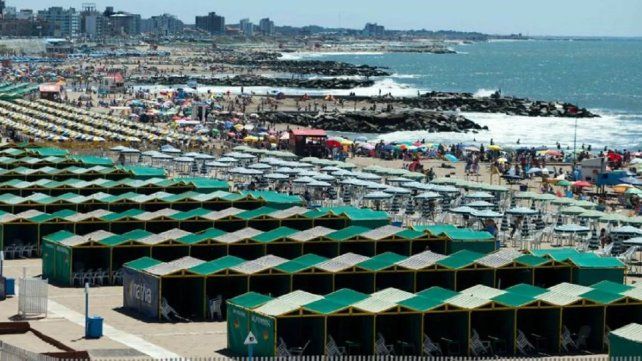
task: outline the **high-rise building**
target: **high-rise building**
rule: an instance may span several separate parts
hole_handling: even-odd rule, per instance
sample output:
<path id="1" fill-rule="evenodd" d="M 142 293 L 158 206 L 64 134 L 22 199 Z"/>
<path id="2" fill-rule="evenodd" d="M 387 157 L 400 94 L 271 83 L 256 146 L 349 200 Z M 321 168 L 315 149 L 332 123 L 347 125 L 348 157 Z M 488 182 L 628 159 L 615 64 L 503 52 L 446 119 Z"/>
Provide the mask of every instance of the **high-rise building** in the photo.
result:
<path id="1" fill-rule="evenodd" d="M 43 35 L 58 37 L 76 37 L 80 32 L 80 15 L 74 8 L 64 9 L 61 7 L 51 7 L 48 9 L 38 11 L 37 17 L 47 23 L 47 28 Z"/>
<path id="2" fill-rule="evenodd" d="M 268 18 L 265 18 L 260 20 L 259 25 L 259 29 L 262 34 L 267 36 L 271 36 L 274 35 L 275 31 L 275 25 L 273 21 Z"/>
<path id="3" fill-rule="evenodd" d="M 214 12 L 210 12 L 207 16 L 196 16 L 195 23 L 196 28 L 209 32 L 210 34 L 219 35 L 225 34 L 225 17 L 218 15 Z"/>
<path id="4" fill-rule="evenodd" d="M 254 25 L 248 18 L 240 20 L 240 31 L 246 36 L 253 36 Z"/>
<path id="5" fill-rule="evenodd" d="M 33 20 L 35 16 L 33 10 L 29 9 L 22 9 L 16 14 L 16 18 L 22 20 Z"/>
<path id="6" fill-rule="evenodd" d="M 4 14 L 4 10 L 6 6 L 5 4 L 5 0 L 0 0 L 0 15 L 3 15 Z"/>
<path id="7" fill-rule="evenodd" d="M 364 36 L 373 37 L 381 37 L 385 35 L 385 27 L 376 23 L 367 23 L 364 28 L 363 33 Z"/>
<path id="8" fill-rule="evenodd" d="M 127 35 L 131 36 L 140 34 L 141 30 L 141 16 L 138 14 L 133 14 L 125 12 L 116 12 L 107 18 L 107 22 L 108 34 L 118 36 Z"/>
<path id="9" fill-rule="evenodd" d="M 97 11 L 95 4 L 91 3 L 85 3 L 81 12 L 81 27 L 80 32 L 87 37 L 92 39 L 99 38 L 103 36 L 106 28 L 107 23 L 106 19 L 101 12 Z"/>
<path id="10" fill-rule="evenodd" d="M 184 23 L 173 15 L 167 14 L 163 14 L 158 16 L 153 16 L 148 19 L 143 19 L 141 23 L 141 32 L 154 34 L 162 36 L 177 34 L 182 32 L 184 27 Z"/>

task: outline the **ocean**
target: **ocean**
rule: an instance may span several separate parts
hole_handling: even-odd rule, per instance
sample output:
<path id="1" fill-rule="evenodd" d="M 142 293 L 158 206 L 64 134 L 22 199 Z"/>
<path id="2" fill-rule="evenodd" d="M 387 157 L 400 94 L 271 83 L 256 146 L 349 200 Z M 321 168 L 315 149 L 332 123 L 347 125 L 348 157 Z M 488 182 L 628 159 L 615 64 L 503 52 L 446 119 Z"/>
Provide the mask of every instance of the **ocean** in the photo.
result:
<path id="1" fill-rule="evenodd" d="M 388 67 L 394 75 L 378 80 L 374 87 L 354 90 L 358 94 L 373 95 L 378 93 L 378 89 L 398 95 L 413 96 L 419 91 L 463 91 L 485 96 L 500 88 L 503 94 L 543 100 L 557 100 L 571 102 L 601 115 L 599 119 L 578 119 L 577 124 L 577 145 L 590 144 L 595 148 L 606 146 L 621 149 L 642 149 L 642 39 L 559 41 L 557 40 L 501 41 L 452 46 L 458 54 L 443 55 L 407 53 L 303 54 L 285 54 L 289 58 L 312 58 L 320 60 L 332 60 Z M 535 146 L 552 146 L 558 142 L 567 147 L 572 147 L 575 135 L 575 120 L 566 118 L 535 118 L 510 116 L 499 114 L 481 114 L 467 113 L 466 116 L 482 125 L 488 126 L 490 131 L 476 134 L 428 133 L 423 131 L 397 132 L 376 137 L 388 140 L 411 140 L 424 139 L 428 142 L 447 142 L 488 143 L 491 138 L 497 143 L 512 146 L 520 145 Z M 335 91 L 335 93 L 345 93 L 350 91 Z"/>

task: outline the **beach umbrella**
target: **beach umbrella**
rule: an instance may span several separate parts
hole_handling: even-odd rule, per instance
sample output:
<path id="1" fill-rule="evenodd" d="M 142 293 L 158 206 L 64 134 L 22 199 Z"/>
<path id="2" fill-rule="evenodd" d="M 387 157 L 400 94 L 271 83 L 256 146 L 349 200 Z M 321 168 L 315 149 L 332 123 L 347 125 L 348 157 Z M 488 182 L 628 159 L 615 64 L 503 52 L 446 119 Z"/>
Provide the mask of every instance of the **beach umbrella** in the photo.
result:
<path id="1" fill-rule="evenodd" d="M 502 149 L 502 147 L 498 145 L 490 145 L 486 148 L 489 150 L 494 151 L 501 151 Z"/>
<path id="2" fill-rule="evenodd" d="M 379 191 L 375 191 L 377 192 L 372 192 L 367 194 L 363 196 L 363 199 L 372 200 L 384 200 L 392 198 L 394 196 L 391 194 Z"/>
<path id="3" fill-rule="evenodd" d="M 477 201 L 465 204 L 465 206 L 476 208 L 486 208 L 492 207 L 496 206 L 492 203 L 485 201 L 483 201 L 479 200 L 481 201 Z"/>
<path id="4" fill-rule="evenodd" d="M 316 175 L 313 175 L 312 178 L 319 181 L 333 181 L 336 179 L 333 176 L 325 174 L 320 174 Z"/>
<path id="5" fill-rule="evenodd" d="M 265 176 L 263 177 L 267 179 L 278 180 L 285 180 L 289 179 L 289 176 L 279 173 L 271 173 L 263 175 Z"/>
<path id="6" fill-rule="evenodd" d="M 465 206 L 461 206 L 459 207 L 453 208 L 449 210 L 449 212 L 459 214 L 471 214 L 471 213 L 476 211 L 475 209 L 470 207 Z"/>
<path id="7" fill-rule="evenodd" d="M 513 198 L 518 199 L 532 199 L 536 197 L 537 195 L 536 193 L 532 192 L 520 192 L 513 195 Z"/>
<path id="8" fill-rule="evenodd" d="M 565 180 L 559 180 L 556 184 L 557 186 L 566 187 L 570 186 L 573 184 L 569 181 Z"/>
<path id="9" fill-rule="evenodd" d="M 634 186 L 640 186 L 642 185 L 642 181 L 634 177 L 626 177 L 620 179 L 620 182 Z"/>
<path id="10" fill-rule="evenodd" d="M 573 182 L 571 185 L 576 188 L 582 188 L 590 187 L 594 186 L 590 183 L 586 181 L 575 181 L 577 182 Z"/>
<path id="11" fill-rule="evenodd" d="M 554 200 L 551 201 L 551 204 L 558 205 L 569 205 L 574 203 L 575 201 L 571 198 L 559 197 Z"/>
<path id="12" fill-rule="evenodd" d="M 599 219 L 600 222 L 605 223 L 613 223 L 626 222 L 629 217 L 616 213 L 610 213 L 603 216 Z"/>
<path id="13" fill-rule="evenodd" d="M 476 210 L 470 213 L 473 217 L 485 219 L 483 218 L 499 218 L 503 217 L 503 214 L 490 210 L 486 209 L 488 210 Z"/>
<path id="14" fill-rule="evenodd" d="M 300 184 L 307 184 L 315 181 L 313 178 L 309 177 L 298 177 L 293 180 L 293 183 Z"/>
<path id="15" fill-rule="evenodd" d="M 639 164 L 642 164 L 642 158 L 635 158 L 629 163 L 633 165 Z"/>
<path id="16" fill-rule="evenodd" d="M 431 192 L 425 192 L 420 194 L 415 197 L 417 199 L 438 199 L 443 197 L 438 193 L 432 192 Z"/>
<path id="17" fill-rule="evenodd" d="M 637 216 L 635 217 L 630 217 L 625 221 L 626 223 L 631 224 L 638 225 L 638 226 L 642 225 L 642 216 Z"/>
<path id="18" fill-rule="evenodd" d="M 237 159 L 230 157 L 223 157 L 216 160 L 216 161 L 220 163 L 234 163 L 238 162 L 238 159 Z"/>
<path id="19" fill-rule="evenodd" d="M 578 206 L 568 206 L 570 207 L 565 207 L 560 209 L 559 213 L 566 215 L 579 215 L 585 212 L 587 210 L 583 208 Z"/>
<path id="20" fill-rule="evenodd" d="M 308 183 L 306 187 L 315 188 L 325 188 L 332 187 L 332 185 L 330 183 L 316 180 L 311 181 L 313 182 Z"/>
<path id="21" fill-rule="evenodd" d="M 552 194 L 546 193 L 542 194 L 537 194 L 532 198 L 533 200 L 542 201 L 552 201 L 558 198 L 558 197 Z"/>
<path id="22" fill-rule="evenodd" d="M 602 217 L 605 216 L 605 213 L 595 210 L 588 210 L 578 215 L 579 218 L 592 219 L 597 219 Z"/>
<path id="23" fill-rule="evenodd" d="M 476 192 L 474 193 L 466 194 L 464 197 L 468 199 L 492 199 L 496 198 L 492 194 L 484 192 Z"/>
<path id="24" fill-rule="evenodd" d="M 460 193 L 460 191 L 458 188 L 451 186 L 436 186 L 431 189 L 434 191 L 440 193 Z"/>
<path id="25" fill-rule="evenodd" d="M 642 230 L 638 228 L 631 226 L 621 226 L 623 227 L 618 227 L 611 230 L 610 233 L 613 234 L 629 234 L 642 235 Z"/>
<path id="26" fill-rule="evenodd" d="M 506 210 L 505 214 L 517 215 L 526 216 L 530 216 L 538 214 L 538 211 L 530 208 L 522 207 L 517 207 Z"/>
<path id="27" fill-rule="evenodd" d="M 386 187 L 384 190 L 384 192 L 394 194 L 411 194 L 411 191 L 407 189 L 398 187 Z"/>
<path id="28" fill-rule="evenodd" d="M 578 206 L 584 208 L 592 208 L 598 205 L 596 205 L 596 204 L 587 200 L 578 200 L 574 202 L 573 203 L 574 206 Z"/>
<path id="29" fill-rule="evenodd" d="M 279 173 L 291 175 L 297 174 L 301 171 L 299 169 L 295 169 L 288 167 L 280 167 L 275 170 L 275 173 Z"/>
<path id="30" fill-rule="evenodd" d="M 566 225 L 557 226 L 554 228 L 555 232 L 562 233 L 586 233 L 590 232 L 590 228 L 588 227 L 575 224 L 564 224 Z"/>
<path id="31" fill-rule="evenodd" d="M 641 190 L 637 188 L 631 188 L 626 191 L 625 194 L 630 195 L 638 195 L 642 194 L 642 190 Z"/>
<path id="32" fill-rule="evenodd" d="M 457 163 L 458 162 L 458 158 L 455 156 L 451 154 L 446 154 L 444 157 L 444 158 L 453 163 Z"/>
<path id="33" fill-rule="evenodd" d="M 227 168 L 232 166 L 232 164 L 231 163 L 227 163 L 214 161 L 215 162 L 209 162 L 205 163 L 205 166 L 209 167 L 218 168 Z"/>
<path id="34" fill-rule="evenodd" d="M 353 172 L 353 176 L 354 176 L 357 178 L 364 180 L 377 181 L 381 179 L 381 176 L 376 175 L 371 173 L 361 172 Z"/>
<path id="35" fill-rule="evenodd" d="M 322 168 L 319 170 L 326 172 L 333 172 L 342 171 L 342 169 L 335 166 L 326 166 Z"/>
<path id="36" fill-rule="evenodd" d="M 269 165 L 264 163 L 255 163 L 250 165 L 249 164 L 248 168 L 251 169 L 265 170 L 273 168 Z"/>

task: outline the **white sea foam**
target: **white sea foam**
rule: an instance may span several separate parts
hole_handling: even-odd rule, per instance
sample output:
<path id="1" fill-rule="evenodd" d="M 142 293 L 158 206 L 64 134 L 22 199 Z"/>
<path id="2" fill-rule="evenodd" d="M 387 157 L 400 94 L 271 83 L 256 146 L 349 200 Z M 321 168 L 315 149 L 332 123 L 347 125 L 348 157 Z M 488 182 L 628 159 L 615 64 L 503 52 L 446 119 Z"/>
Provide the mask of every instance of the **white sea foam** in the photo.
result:
<path id="1" fill-rule="evenodd" d="M 282 54 L 281 60 L 299 60 L 307 58 L 315 58 L 327 56 L 348 55 L 356 56 L 367 55 L 382 55 L 386 53 L 382 52 L 357 51 L 348 51 L 344 52 L 286 52 Z"/>
<path id="2" fill-rule="evenodd" d="M 401 131 L 378 136 L 377 139 L 382 139 L 386 141 L 414 141 L 424 139 L 429 143 L 445 143 L 450 144 L 454 142 L 473 143 L 471 142 L 488 144 L 491 138 L 497 143 L 506 146 L 514 147 L 527 146 L 553 146 L 558 142 L 565 147 L 573 147 L 575 128 L 575 120 L 570 118 L 542 117 L 537 118 L 499 114 L 475 113 L 463 113 L 461 114 L 483 126 L 488 126 L 489 131 L 481 131 L 477 133 L 430 133 L 426 131 Z M 612 146 L 620 148 L 639 149 L 642 137 L 642 114 L 637 117 L 638 121 L 634 121 L 629 118 L 605 114 L 601 114 L 601 118 L 592 118 L 578 119 L 577 134 L 577 146 L 584 144 L 591 144 L 595 149 L 606 146 Z"/>
<path id="3" fill-rule="evenodd" d="M 497 90 L 495 89 L 485 89 L 481 88 L 483 89 L 479 89 L 472 95 L 477 98 L 489 97 L 494 94 Z"/>
<path id="4" fill-rule="evenodd" d="M 420 75 L 414 74 L 401 74 L 395 73 L 390 76 L 391 78 L 400 79 L 415 79 L 421 77 Z"/>
<path id="5" fill-rule="evenodd" d="M 363 87 L 348 89 L 310 89 L 281 87 L 247 86 L 243 87 L 246 93 L 253 92 L 257 94 L 275 93 L 282 92 L 287 95 L 301 95 L 305 94 L 312 95 L 339 95 L 346 96 L 353 92 L 358 96 L 371 96 L 378 95 L 380 89 L 382 94 L 386 94 L 390 93 L 394 96 L 401 97 L 405 97 L 416 96 L 419 89 L 417 88 L 399 83 L 390 78 L 383 78 L 375 81 L 374 85 L 367 87 Z M 241 86 L 199 86 L 197 90 L 200 93 L 205 93 L 209 91 L 215 93 L 222 93 L 241 94 Z M 157 92 L 163 89 L 168 89 L 170 86 L 159 86 L 153 85 L 151 86 L 137 86 L 136 89 L 142 89 Z M 174 85 L 171 88 L 185 88 L 185 85 Z"/>

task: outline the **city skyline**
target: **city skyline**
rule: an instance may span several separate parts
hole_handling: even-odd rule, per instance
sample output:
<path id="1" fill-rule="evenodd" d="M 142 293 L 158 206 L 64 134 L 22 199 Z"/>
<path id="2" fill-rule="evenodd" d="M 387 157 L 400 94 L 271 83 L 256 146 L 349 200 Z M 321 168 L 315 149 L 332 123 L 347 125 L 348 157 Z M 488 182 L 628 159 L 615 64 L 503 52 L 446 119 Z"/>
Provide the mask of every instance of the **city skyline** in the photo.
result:
<path id="1" fill-rule="evenodd" d="M 145 18 L 166 13 L 175 15 L 187 24 L 195 24 L 195 17 L 212 12 L 225 16 L 228 24 L 238 23 L 241 19 L 248 18 L 255 24 L 261 19 L 269 17 L 278 25 L 304 26 L 314 25 L 360 29 L 368 22 L 376 22 L 391 30 L 403 30 L 416 29 L 474 31 L 492 34 L 502 34 L 521 33 L 525 35 L 596 36 L 622 36 L 637 37 L 642 36 L 642 24 L 638 21 L 642 16 L 642 2 L 634 0 L 621 0 L 614 3 L 597 0 L 567 0 L 563 1 L 543 0 L 536 2 L 508 2 L 500 0 L 488 0 L 483 3 L 473 0 L 457 0 L 446 3 L 433 1 L 403 0 L 395 2 L 394 12 L 390 12 L 389 3 L 383 3 L 381 7 L 371 5 L 380 1 L 353 0 L 349 2 L 333 0 L 302 6 L 300 1 L 282 0 L 277 3 L 258 0 L 245 0 L 241 6 L 238 1 L 225 0 L 214 3 L 206 0 L 191 0 L 189 8 L 183 3 L 165 0 L 138 0 L 134 2 L 122 0 L 93 1 L 99 10 L 111 5 L 117 10 L 139 13 Z M 86 1 L 70 0 L 7 0 L 7 6 L 37 10 L 53 6 L 74 7 L 79 10 Z"/>

